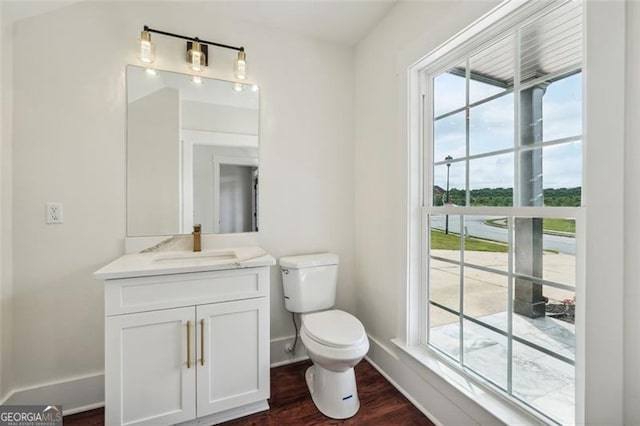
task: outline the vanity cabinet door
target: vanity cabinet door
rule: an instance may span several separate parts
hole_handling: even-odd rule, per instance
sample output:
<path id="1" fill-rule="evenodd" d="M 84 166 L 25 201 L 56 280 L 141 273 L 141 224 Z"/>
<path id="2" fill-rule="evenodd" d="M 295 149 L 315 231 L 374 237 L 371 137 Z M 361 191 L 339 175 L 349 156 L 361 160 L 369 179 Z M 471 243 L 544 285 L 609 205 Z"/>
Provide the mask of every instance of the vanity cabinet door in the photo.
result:
<path id="1" fill-rule="evenodd" d="M 188 307 L 109 317 L 106 320 L 106 344 L 107 348 L 105 361 L 106 413 L 106 425 L 169 425 L 195 418 L 196 411 L 195 400 L 196 373 L 195 358 L 195 307 Z M 188 366 L 188 354 L 191 358 Z"/>
<path id="2" fill-rule="evenodd" d="M 270 393 L 269 358 L 269 306 L 267 297 L 197 306 L 196 312 L 198 336 L 197 385 L 197 417 L 268 399 Z"/>

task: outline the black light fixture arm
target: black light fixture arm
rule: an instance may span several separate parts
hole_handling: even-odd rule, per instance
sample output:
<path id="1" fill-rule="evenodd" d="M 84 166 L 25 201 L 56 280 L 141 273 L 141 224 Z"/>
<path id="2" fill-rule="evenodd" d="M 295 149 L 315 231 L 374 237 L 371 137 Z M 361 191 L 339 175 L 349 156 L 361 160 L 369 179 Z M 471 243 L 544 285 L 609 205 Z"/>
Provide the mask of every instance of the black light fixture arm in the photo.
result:
<path id="1" fill-rule="evenodd" d="M 183 39 L 189 41 L 193 41 L 198 42 L 202 44 L 211 45 L 218 47 L 224 48 L 241 52 L 244 52 L 244 47 L 237 47 L 229 45 L 208 41 L 200 39 L 196 37 L 189 37 L 173 33 L 163 31 L 150 28 L 145 25 L 143 30 L 145 31 L 171 37 Z"/>

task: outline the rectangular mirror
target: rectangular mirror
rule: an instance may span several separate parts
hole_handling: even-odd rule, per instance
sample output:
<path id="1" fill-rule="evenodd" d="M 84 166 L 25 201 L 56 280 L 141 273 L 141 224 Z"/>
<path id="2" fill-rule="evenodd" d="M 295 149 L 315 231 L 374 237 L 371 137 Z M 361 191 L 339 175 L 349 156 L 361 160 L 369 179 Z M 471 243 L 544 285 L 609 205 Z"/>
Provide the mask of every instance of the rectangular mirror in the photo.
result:
<path id="1" fill-rule="evenodd" d="M 127 235 L 131 237 L 172 235 L 191 233 L 194 224 L 202 224 L 202 233 L 221 233 L 254 232 L 258 230 L 259 102 L 259 91 L 257 86 L 128 65 L 127 70 Z"/>

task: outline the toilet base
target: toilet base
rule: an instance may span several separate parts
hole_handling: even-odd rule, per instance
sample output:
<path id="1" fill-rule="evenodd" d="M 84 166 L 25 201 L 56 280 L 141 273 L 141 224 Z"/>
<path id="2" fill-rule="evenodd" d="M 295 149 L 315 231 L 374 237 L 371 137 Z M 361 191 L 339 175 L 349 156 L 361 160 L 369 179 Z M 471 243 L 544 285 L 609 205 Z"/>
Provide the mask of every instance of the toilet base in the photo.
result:
<path id="1" fill-rule="evenodd" d="M 306 382 L 314 403 L 321 413 L 328 417 L 336 419 L 344 419 L 349 418 L 355 415 L 359 409 L 360 405 L 356 385 L 354 369 L 351 368 L 343 372 L 336 372 L 325 369 L 314 364 L 306 370 L 305 376 Z"/>

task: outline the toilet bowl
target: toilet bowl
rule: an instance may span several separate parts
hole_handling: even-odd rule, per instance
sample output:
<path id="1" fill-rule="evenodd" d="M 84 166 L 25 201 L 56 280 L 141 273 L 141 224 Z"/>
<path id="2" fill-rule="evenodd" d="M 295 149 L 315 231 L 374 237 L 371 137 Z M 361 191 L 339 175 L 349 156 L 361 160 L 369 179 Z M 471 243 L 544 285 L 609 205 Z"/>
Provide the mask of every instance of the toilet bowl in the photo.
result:
<path id="1" fill-rule="evenodd" d="M 307 385 L 315 405 L 326 416 L 337 419 L 343 419 L 351 417 L 356 414 L 360 406 L 354 371 L 353 367 L 365 356 L 369 348 L 369 343 L 364 328 L 358 319 L 348 313 L 338 310 L 331 310 L 303 315 L 300 336 L 314 365 L 307 370 L 305 376 Z"/>

